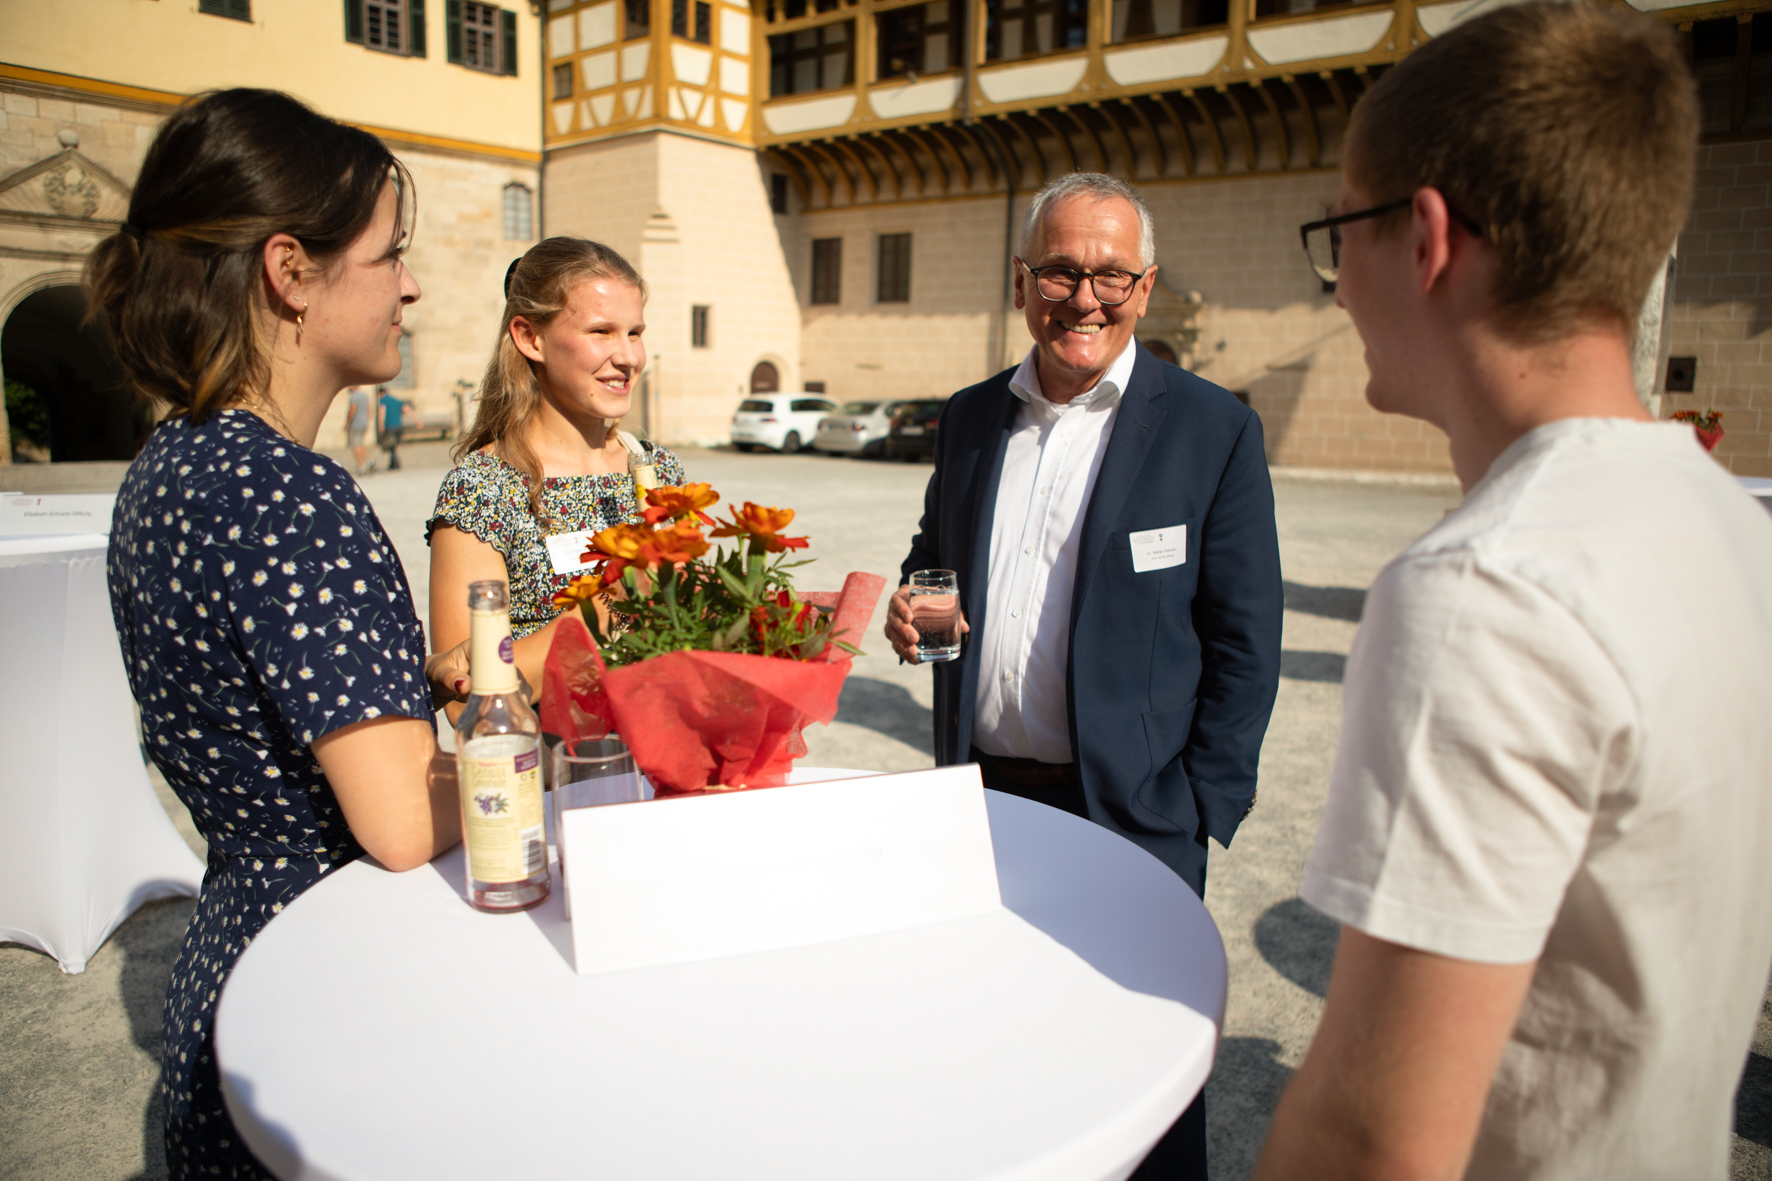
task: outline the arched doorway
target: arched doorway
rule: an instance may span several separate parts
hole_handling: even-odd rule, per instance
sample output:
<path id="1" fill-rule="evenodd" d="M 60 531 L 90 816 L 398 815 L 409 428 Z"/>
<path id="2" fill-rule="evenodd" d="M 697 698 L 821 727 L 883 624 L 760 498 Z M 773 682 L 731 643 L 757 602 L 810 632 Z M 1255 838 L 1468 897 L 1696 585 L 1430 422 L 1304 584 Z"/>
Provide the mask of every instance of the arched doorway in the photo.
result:
<path id="1" fill-rule="evenodd" d="M 768 393 L 779 392 L 780 388 L 779 371 L 773 363 L 767 361 L 760 362 L 753 368 L 750 379 L 750 389 L 752 393 Z"/>
<path id="2" fill-rule="evenodd" d="M 56 461 L 127 460 L 133 458 L 152 424 L 152 416 L 134 402 L 105 330 L 99 323 L 82 327 L 86 302 L 78 286 L 47 287 L 28 296 L 11 312 L 0 332 L 0 369 L 4 370 L 6 403 L 15 459 Z"/>
<path id="3" fill-rule="evenodd" d="M 1173 347 L 1166 341 L 1160 338 L 1148 338 L 1141 341 L 1145 348 L 1153 355 L 1160 360 L 1170 364 L 1179 364 L 1178 357 Z"/>

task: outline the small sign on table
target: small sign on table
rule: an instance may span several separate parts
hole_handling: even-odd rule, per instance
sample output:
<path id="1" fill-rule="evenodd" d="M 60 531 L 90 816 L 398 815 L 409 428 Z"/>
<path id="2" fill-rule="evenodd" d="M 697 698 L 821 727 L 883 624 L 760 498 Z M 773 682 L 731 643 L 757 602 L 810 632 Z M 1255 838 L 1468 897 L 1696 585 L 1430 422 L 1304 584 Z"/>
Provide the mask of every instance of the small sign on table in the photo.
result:
<path id="1" fill-rule="evenodd" d="M 570 809 L 558 818 L 563 846 L 570 849 L 571 917 L 577 972 L 598 973 L 759 952 L 930 924 L 993 912 L 1002 906 L 983 790 L 975 764 L 747 791 Z"/>
<path id="2" fill-rule="evenodd" d="M 109 534 L 116 494 L 29 495 L 9 494 L 0 497 L 0 536 L 38 536 L 64 534 Z"/>

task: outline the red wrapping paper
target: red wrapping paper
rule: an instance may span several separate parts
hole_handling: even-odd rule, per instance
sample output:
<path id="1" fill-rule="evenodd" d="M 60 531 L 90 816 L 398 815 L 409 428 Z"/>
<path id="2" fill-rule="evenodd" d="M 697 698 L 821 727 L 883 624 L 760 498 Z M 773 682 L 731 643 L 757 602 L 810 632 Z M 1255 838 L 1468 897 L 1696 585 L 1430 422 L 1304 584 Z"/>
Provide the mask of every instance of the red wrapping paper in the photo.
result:
<path id="1" fill-rule="evenodd" d="M 614 670 L 606 668 L 581 617 L 576 612 L 558 628 L 544 670 L 543 729 L 573 742 L 618 732 L 657 791 L 665 794 L 780 786 L 795 760 L 808 753 L 801 733 L 808 723 L 832 721 L 853 657 L 833 643 L 811 661 L 707 651 L 673 652 Z M 831 638 L 858 645 L 886 583 L 878 575 L 850 573 L 841 592 L 800 594 L 798 599 L 833 609 Z"/>

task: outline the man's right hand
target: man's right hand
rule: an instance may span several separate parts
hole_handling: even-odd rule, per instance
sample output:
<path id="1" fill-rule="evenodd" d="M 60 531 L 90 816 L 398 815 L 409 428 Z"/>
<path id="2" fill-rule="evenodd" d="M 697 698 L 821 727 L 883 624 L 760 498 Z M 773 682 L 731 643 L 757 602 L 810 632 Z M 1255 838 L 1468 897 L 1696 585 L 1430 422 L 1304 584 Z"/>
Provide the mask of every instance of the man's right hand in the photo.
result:
<path id="1" fill-rule="evenodd" d="M 884 628 L 884 636 L 900 659 L 911 664 L 921 663 L 917 652 L 918 634 L 911 620 L 911 613 L 908 601 L 910 589 L 908 585 L 899 588 L 889 600 L 888 613 Z M 969 633 L 969 626 L 963 617 L 959 624 L 960 635 Z"/>

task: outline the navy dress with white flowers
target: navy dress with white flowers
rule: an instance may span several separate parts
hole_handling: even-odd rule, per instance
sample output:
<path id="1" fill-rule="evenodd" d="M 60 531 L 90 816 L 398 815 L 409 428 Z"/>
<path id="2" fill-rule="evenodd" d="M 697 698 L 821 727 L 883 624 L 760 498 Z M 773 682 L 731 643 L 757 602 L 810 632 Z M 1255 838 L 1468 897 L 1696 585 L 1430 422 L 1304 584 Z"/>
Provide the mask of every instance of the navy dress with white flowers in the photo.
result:
<path id="1" fill-rule="evenodd" d="M 424 638 L 398 558 L 355 480 L 336 462 L 284 439 L 251 412 L 223 410 L 199 425 L 177 418 L 158 427 L 125 476 L 114 514 L 107 572 L 114 617 L 150 753 L 208 841 L 208 864 L 198 905 L 173 968 L 164 1013 L 162 1079 L 168 1164 L 172 1176 L 265 1177 L 224 1111 L 213 1047 L 213 1016 L 233 962 L 270 919 L 330 870 L 364 855 L 309 745 L 339 727 L 380 716 L 433 717 L 423 666 Z"/>

